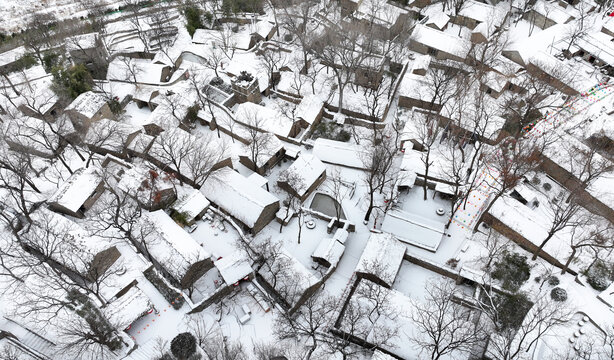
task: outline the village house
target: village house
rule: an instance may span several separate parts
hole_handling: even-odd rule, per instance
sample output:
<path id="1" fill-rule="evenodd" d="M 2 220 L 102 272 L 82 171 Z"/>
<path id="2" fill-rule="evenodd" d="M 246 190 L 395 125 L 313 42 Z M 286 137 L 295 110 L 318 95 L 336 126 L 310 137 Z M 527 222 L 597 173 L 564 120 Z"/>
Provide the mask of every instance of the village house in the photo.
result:
<path id="1" fill-rule="evenodd" d="M 102 155 L 110 154 L 120 158 L 127 158 L 127 146 L 135 139 L 137 135 L 141 133 L 142 128 L 130 124 L 104 118 L 92 124 L 89 129 L 83 141 L 88 147 L 92 151 Z"/>
<path id="2" fill-rule="evenodd" d="M 74 127 L 80 132 L 86 134 L 91 124 L 104 118 L 110 119 L 114 117 L 105 97 L 101 94 L 100 94 L 89 91 L 81 94 L 68 106 L 65 108 L 65 112 L 69 117 L 72 122 Z"/>
<path id="3" fill-rule="evenodd" d="M 257 129 L 264 132 L 269 132 L 274 134 L 282 140 L 296 137 L 302 130 L 300 122 L 294 120 L 281 114 L 278 110 L 249 102 L 245 102 L 236 106 L 235 115 L 235 120 L 245 126 Z"/>
<path id="4" fill-rule="evenodd" d="M 303 203 L 316 188 L 326 180 L 326 167 L 317 157 L 309 154 L 303 154 L 298 157 L 288 169 L 281 173 L 277 182 L 278 186 L 286 191 L 291 193 L 302 201 Z"/>
<path id="5" fill-rule="evenodd" d="M 144 59 L 138 59 L 122 57 L 118 56 L 109 64 L 107 74 L 107 80 L 121 81 L 126 82 L 135 82 L 142 84 L 158 85 L 162 82 L 167 82 L 171 75 L 171 66 L 161 64 L 157 64 Z"/>
<path id="6" fill-rule="evenodd" d="M 177 192 L 173 182 L 174 177 L 171 174 L 154 169 L 148 168 L 141 166 L 132 166 L 120 172 L 119 178 L 118 188 L 138 202 L 140 206 L 147 210 L 152 211 L 165 208 L 174 202 L 177 198 Z"/>
<path id="7" fill-rule="evenodd" d="M 239 158 L 240 163 L 259 174 L 263 175 L 284 158 L 285 151 L 282 143 L 274 134 L 262 132 L 255 135 L 255 144 L 247 144 L 242 147 L 243 151 Z"/>
<path id="8" fill-rule="evenodd" d="M 471 30 L 475 29 L 480 24 L 485 24 L 489 27 L 497 28 L 500 27 L 505 18 L 507 10 L 499 6 L 492 5 L 472 0 L 467 0 L 462 6 L 457 15 L 451 18 L 451 22 L 461 26 L 465 26 Z"/>
<path id="9" fill-rule="evenodd" d="M 410 37 L 409 49 L 416 52 L 429 55 L 440 60 L 452 60 L 464 62 L 470 50 L 471 46 L 469 41 L 445 32 L 439 31 L 421 24 L 417 24 Z"/>
<path id="10" fill-rule="evenodd" d="M 574 19 L 574 17 L 556 4 L 544 1 L 545 0 L 538 0 L 522 17 L 536 26 L 542 29 L 546 29 L 557 24 L 565 24 Z"/>
<path id="11" fill-rule="evenodd" d="M 58 189 L 47 201 L 50 209 L 55 211 L 61 213 L 79 218 L 83 218 L 86 211 L 91 208 L 104 191 L 104 185 L 98 169 L 93 166 L 86 168 L 82 168 L 75 171 Z"/>
<path id="12" fill-rule="evenodd" d="M 204 274 L 213 267 L 211 256 L 186 232 L 162 210 L 145 213 L 142 217 L 143 225 L 150 227 L 152 231 L 148 235 L 145 241 L 147 245 L 145 252 L 152 256 L 155 268 L 163 274 L 174 285 L 183 289 L 189 288 Z"/>
<path id="13" fill-rule="evenodd" d="M 205 196 L 210 201 L 222 210 L 237 220 L 245 229 L 253 234 L 257 233 L 272 220 L 279 209 L 279 200 L 273 195 L 230 168 L 224 167 L 212 173 L 200 190 Z"/>
<path id="14" fill-rule="evenodd" d="M 181 214 L 182 219 L 185 220 L 185 225 L 192 225 L 203 216 L 209 207 L 210 203 L 202 193 L 196 189 L 192 189 L 186 194 L 185 194 L 174 203 L 171 207 L 174 214 Z"/>
<path id="15" fill-rule="evenodd" d="M 106 74 L 106 69 L 103 67 L 108 58 L 108 52 L 101 36 L 96 32 L 85 34 L 70 37 L 65 40 L 66 49 L 73 63 L 78 64 L 83 64 L 98 78 L 104 79 Z"/>
<path id="16" fill-rule="evenodd" d="M 386 233 L 371 233 L 355 270 L 358 276 L 367 279 L 387 288 L 391 288 L 398 273 L 406 251 L 406 246 L 395 238 L 393 235 Z"/>

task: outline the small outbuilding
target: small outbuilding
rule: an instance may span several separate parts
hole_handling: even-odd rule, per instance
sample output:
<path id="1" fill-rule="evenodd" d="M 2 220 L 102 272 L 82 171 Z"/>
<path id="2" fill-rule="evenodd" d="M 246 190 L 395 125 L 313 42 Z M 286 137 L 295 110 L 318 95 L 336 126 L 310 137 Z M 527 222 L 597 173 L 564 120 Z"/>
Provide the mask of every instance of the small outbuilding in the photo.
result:
<path id="1" fill-rule="evenodd" d="M 49 208 L 54 211 L 79 218 L 83 218 L 86 211 L 91 208 L 104 191 L 104 185 L 101 176 L 95 167 L 77 169 L 58 189 L 48 200 Z"/>
<path id="2" fill-rule="evenodd" d="M 367 242 L 359 261 L 355 271 L 360 276 L 387 288 L 391 288 L 398 273 L 406 251 L 406 246 L 395 238 L 392 234 L 386 233 L 372 233 Z"/>
<path id="3" fill-rule="evenodd" d="M 277 182 L 279 187 L 293 194 L 302 201 L 306 200 L 309 196 L 326 178 L 326 167 L 316 156 L 309 154 L 301 154 L 290 167 L 281 173 Z"/>

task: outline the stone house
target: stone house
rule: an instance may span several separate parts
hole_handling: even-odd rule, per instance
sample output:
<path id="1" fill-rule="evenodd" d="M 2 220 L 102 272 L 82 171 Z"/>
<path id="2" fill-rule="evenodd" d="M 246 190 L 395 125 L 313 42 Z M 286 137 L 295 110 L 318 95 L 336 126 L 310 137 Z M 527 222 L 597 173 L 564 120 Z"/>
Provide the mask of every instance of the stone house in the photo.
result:
<path id="1" fill-rule="evenodd" d="M 279 209 L 279 200 L 273 195 L 230 168 L 224 167 L 212 173 L 200 190 L 210 202 L 214 204 L 221 210 L 236 219 L 245 230 L 253 234 L 257 233 L 271 221 L 274 219 L 276 214 Z"/>
<path id="2" fill-rule="evenodd" d="M 85 212 L 91 208 L 104 191 L 104 184 L 97 168 L 92 166 L 88 168 L 82 168 L 75 171 L 58 189 L 47 201 L 49 208 L 57 212 L 79 218 L 83 218 Z"/>

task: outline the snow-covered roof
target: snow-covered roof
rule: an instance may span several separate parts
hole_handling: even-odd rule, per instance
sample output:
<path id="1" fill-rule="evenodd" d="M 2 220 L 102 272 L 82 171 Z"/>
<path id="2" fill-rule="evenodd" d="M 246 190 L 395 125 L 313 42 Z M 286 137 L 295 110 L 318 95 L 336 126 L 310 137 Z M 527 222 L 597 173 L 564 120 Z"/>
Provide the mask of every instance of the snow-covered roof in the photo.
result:
<path id="1" fill-rule="evenodd" d="M 310 124 L 313 124 L 321 112 L 324 105 L 324 101 L 317 96 L 313 95 L 307 95 L 301 99 L 301 101 L 297 107 L 295 113 L 296 117 L 301 119 L 305 121 Z"/>
<path id="2" fill-rule="evenodd" d="M 221 150 L 226 148 L 223 138 L 221 139 L 211 133 L 197 133 L 191 134 L 179 128 L 172 128 L 162 132 L 156 139 L 148 152 L 148 154 L 158 161 L 165 165 L 170 169 L 179 173 L 194 182 L 199 183 L 208 175 L 208 171 L 222 161 L 224 156 L 230 156 L 230 154 L 224 154 Z M 182 158 L 180 162 L 176 161 L 180 156 Z M 179 169 L 175 168 L 179 165 Z"/>
<path id="3" fill-rule="evenodd" d="M 431 28 L 421 24 L 417 24 L 410 37 L 410 39 L 427 46 L 464 59 L 467 55 L 471 47 L 470 42 L 457 36 Z"/>
<path id="4" fill-rule="evenodd" d="M 162 210 L 144 213 L 141 219 L 145 222 L 152 228 L 153 232 L 149 234 L 148 245 L 148 250 L 155 259 L 168 271 L 180 281 L 191 266 L 196 262 L 210 258 L 210 254 L 205 251 L 191 236 Z"/>
<path id="5" fill-rule="evenodd" d="M 259 168 L 264 165 L 270 160 L 275 157 L 278 152 L 283 149 L 283 143 L 274 135 L 270 133 L 266 132 L 267 133 L 260 133 L 256 134 L 257 139 L 256 140 L 258 145 L 254 145 L 258 147 L 256 157 L 256 166 Z M 242 154 L 251 160 L 251 152 L 250 145 L 243 145 L 242 148 Z"/>
<path id="6" fill-rule="evenodd" d="M 377 24 L 384 25 L 389 27 L 396 23 L 397 19 L 403 14 L 407 14 L 407 10 L 384 1 L 372 0 L 363 0 L 358 2 L 358 6 L 353 16 L 358 19 L 365 19 L 369 21 L 372 21 Z"/>
<path id="7" fill-rule="evenodd" d="M 356 267 L 356 272 L 359 272 L 373 275 L 377 277 L 389 286 L 393 284 L 405 254 L 406 246 L 395 238 L 392 234 L 386 233 L 372 233 L 369 238 Z"/>
<path id="8" fill-rule="evenodd" d="M 261 187 L 262 187 L 268 183 L 268 179 L 255 172 L 254 172 L 247 177 L 248 180 Z"/>
<path id="9" fill-rule="evenodd" d="M 126 81 L 134 81 L 135 77 L 138 83 L 151 84 L 160 84 L 163 70 L 168 65 L 160 64 L 155 64 L 146 60 L 117 57 L 108 65 L 107 78 L 109 80 Z"/>
<path id="10" fill-rule="evenodd" d="M 593 82 L 582 74 L 579 69 L 574 68 L 568 64 L 558 59 L 554 56 L 543 51 L 537 51 L 529 59 L 529 63 L 540 69 L 542 71 L 552 77 L 560 81 L 569 87 L 579 92 L 581 92 L 593 86 Z"/>
<path id="11" fill-rule="evenodd" d="M 316 248 L 311 256 L 314 258 L 319 258 L 325 260 L 333 266 L 335 266 L 339 261 L 345 250 L 345 246 L 343 244 L 332 238 L 326 238 L 321 240 L 317 248 Z"/>
<path id="12" fill-rule="evenodd" d="M 292 129 L 293 125 L 292 120 L 282 114 L 278 111 L 274 109 L 250 102 L 245 102 L 237 106 L 235 113 L 235 117 L 237 121 L 247 126 L 255 127 L 263 131 L 270 132 L 283 137 L 288 137 Z"/>
<path id="13" fill-rule="evenodd" d="M 4 66 L 11 63 L 16 61 L 20 58 L 27 53 L 27 52 L 24 46 L 20 46 L 18 47 L 8 51 L 1 54 L 0 55 L 0 66 Z"/>
<path id="14" fill-rule="evenodd" d="M 103 312 L 111 324 L 118 329 L 122 330 L 126 328 L 154 307 L 147 295 L 135 285 L 131 287 L 128 291 L 119 298 L 114 300 L 103 309 Z"/>
<path id="15" fill-rule="evenodd" d="M 68 51 L 89 49 L 97 47 L 97 40 L 99 35 L 96 31 L 91 33 L 79 35 L 72 37 L 66 39 L 66 48 Z"/>
<path id="16" fill-rule="evenodd" d="M 212 173 L 200 190 L 205 195 L 207 199 L 219 206 L 232 216 L 251 228 L 255 225 L 265 208 L 274 203 L 278 202 L 278 199 L 273 195 L 250 181 L 240 174 L 229 168 L 225 167 Z"/>
<path id="17" fill-rule="evenodd" d="M 79 95 L 71 104 L 66 107 L 65 111 L 73 111 L 82 115 L 88 118 L 92 118 L 107 102 L 106 98 L 101 94 L 90 91 L 88 91 Z"/>
<path id="18" fill-rule="evenodd" d="M 44 153 L 53 156 L 55 149 L 59 148 L 59 135 L 56 133 L 57 129 L 51 129 L 55 124 L 49 124 L 42 120 L 26 116 L 18 118 L 10 118 L 4 121 L 4 133 L 7 143 L 17 144 L 26 148 L 31 149 L 39 153 Z"/>
<path id="19" fill-rule="evenodd" d="M 396 359 L 396 358 L 386 354 L 379 350 L 376 350 L 371 358 L 371 360 L 392 360 Z"/>
<path id="20" fill-rule="evenodd" d="M 555 3 L 550 3 L 543 0 L 539 0 L 533 5 L 532 10 L 548 19 L 553 21 L 558 24 L 566 23 L 574 17 L 561 8 Z"/>
<path id="21" fill-rule="evenodd" d="M 47 250 L 52 258 L 59 263 L 70 268 L 75 271 L 85 274 L 90 270 L 90 265 L 94 258 L 98 253 L 111 247 L 112 245 L 107 238 L 98 236 L 91 236 L 85 229 L 75 222 L 64 216 L 54 212 L 46 208 L 40 208 L 30 216 L 32 220 L 32 226 L 22 230 L 22 234 L 23 240 L 35 247 L 39 247 Z"/>
<path id="22" fill-rule="evenodd" d="M 449 16 L 443 12 L 439 11 L 436 12 L 428 15 L 427 21 L 425 23 L 426 25 L 431 24 L 435 25 L 438 29 L 442 29 L 447 25 L 450 20 Z"/>
<path id="23" fill-rule="evenodd" d="M 188 221 L 190 221 L 200 214 L 202 211 L 208 207 L 210 203 L 202 193 L 196 189 L 192 189 L 190 192 L 183 197 L 179 199 L 173 204 L 172 208 L 176 211 L 180 213 L 186 213 Z"/>
<path id="24" fill-rule="evenodd" d="M 313 154 L 323 162 L 361 169 L 365 168 L 363 161 L 363 157 L 368 155 L 365 149 L 358 145 L 332 140 L 320 138 L 317 138 L 314 143 Z"/>
<path id="25" fill-rule="evenodd" d="M 111 151 L 122 152 L 127 144 L 129 136 L 142 130 L 142 128 L 125 123 L 104 118 L 92 124 L 87 133 L 84 140 L 86 144 L 102 148 Z"/>
<path id="26" fill-rule="evenodd" d="M 127 145 L 127 149 L 134 151 L 138 153 L 145 153 L 149 148 L 152 143 L 156 138 L 145 133 L 141 132 L 135 136 L 133 140 Z"/>
<path id="27" fill-rule="evenodd" d="M 221 276 L 227 284 L 233 284 L 250 275 L 253 271 L 249 259 L 243 251 L 236 251 L 214 262 L 214 264 L 219 271 Z"/>
<path id="28" fill-rule="evenodd" d="M 322 174 L 326 172 L 326 167 L 316 156 L 309 154 L 302 154 L 295 160 L 291 166 L 280 174 L 279 181 L 286 182 L 290 176 L 292 179 L 288 185 L 292 187 L 300 197 L 306 194 L 309 189 L 318 179 Z M 297 180 L 296 184 L 293 180 Z M 295 175 L 296 179 L 293 178 Z"/>
<path id="29" fill-rule="evenodd" d="M 256 34 L 262 37 L 262 38 L 266 38 L 275 26 L 275 24 L 265 20 L 261 20 L 250 26 L 251 32 L 251 34 Z"/>
<path id="30" fill-rule="evenodd" d="M 73 212 L 77 212 L 79 209 L 92 194 L 101 183 L 102 181 L 101 177 L 96 167 L 92 166 L 88 168 L 82 168 L 75 171 L 58 189 L 48 200 L 49 202 L 57 204 Z"/>
<path id="31" fill-rule="evenodd" d="M 475 20 L 481 23 L 485 23 L 487 22 L 492 24 L 495 26 L 499 26 L 503 20 L 507 10 L 501 7 L 479 2 L 474 0 L 467 0 L 459 11 L 459 15 Z"/>
<path id="32" fill-rule="evenodd" d="M 591 55 L 609 64 L 614 64 L 614 44 L 611 40 L 611 36 L 600 32 L 596 33 L 588 34 L 575 40 L 575 45 Z"/>

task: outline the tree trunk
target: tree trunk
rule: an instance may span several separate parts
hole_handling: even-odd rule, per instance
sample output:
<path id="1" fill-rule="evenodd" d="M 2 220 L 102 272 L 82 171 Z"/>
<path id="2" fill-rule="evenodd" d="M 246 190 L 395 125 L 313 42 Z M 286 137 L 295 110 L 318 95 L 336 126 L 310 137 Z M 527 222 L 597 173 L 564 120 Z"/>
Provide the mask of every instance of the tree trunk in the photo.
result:
<path id="1" fill-rule="evenodd" d="M 369 218 L 371 217 L 371 213 L 373 210 L 373 191 L 369 192 L 369 209 L 368 207 L 367 212 L 365 215 L 365 221 L 368 222 L 369 222 Z"/>
<path id="2" fill-rule="evenodd" d="M 572 252 L 569 256 L 563 268 L 562 269 L 561 274 L 564 275 L 568 269 L 570 264 L 575 256 L 577 249 L 576 247 L 572 247 Z"/>
<path id="3" fill-rule="evenodd" d="M 551 231 L 548 234 L 548 235 L 540 245 L 533 255 L 532 260 L 536 260 L 538 256 L 541 252 L 543 248 L 552 237 L 554 236 L 555 232 Z"/>

